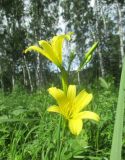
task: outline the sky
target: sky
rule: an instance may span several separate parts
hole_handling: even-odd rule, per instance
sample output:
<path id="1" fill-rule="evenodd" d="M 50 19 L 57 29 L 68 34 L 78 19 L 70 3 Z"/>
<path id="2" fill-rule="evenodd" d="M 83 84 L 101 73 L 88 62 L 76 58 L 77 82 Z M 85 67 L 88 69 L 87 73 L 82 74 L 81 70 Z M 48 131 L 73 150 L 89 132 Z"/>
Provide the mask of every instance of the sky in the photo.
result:
<path id="1" fill-rule="evenodd" d="M 90 4 L 92 8 L 93 6 L 94 8 L 95 1 L 96 0 L 91 0 Z"/>

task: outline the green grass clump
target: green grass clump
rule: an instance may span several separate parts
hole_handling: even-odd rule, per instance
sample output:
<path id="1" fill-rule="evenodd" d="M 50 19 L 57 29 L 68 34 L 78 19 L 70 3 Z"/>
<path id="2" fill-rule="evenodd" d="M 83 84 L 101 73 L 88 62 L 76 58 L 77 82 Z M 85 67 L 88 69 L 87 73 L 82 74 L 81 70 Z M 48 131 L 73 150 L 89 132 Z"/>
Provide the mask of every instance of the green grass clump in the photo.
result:
<path id="1" fill-rule="evenodd" d="M 0 159 L 5 160 L 26 160 L 30 159 L 35 160 L 56 160 L 57 152 L 57 131 L 59 119 L 59 116 L 53 113 L 49 113 L 46 111 L 49 106 L 55 103 L 51 97 L 49 96 L 47 91 L 43 89 L 34 93 L 30 94 L 20 89 L 8 95 L 4 95 L 0 93 L 0 148 Z M 93 101 L 90 106 L 91 110 L 95 111 L 100 114 L 101 120 L 98 125 L 91 123 L 87 120 L 84 124 L 84 128 L 81 134 L 77 137 L 72 136 L 67 128 L 66 136 L 61 140 L 63 147 L 61 154 L 62 160 L 73 160 L 82 159 L 89 160 L 109 158 L 110 151 L 111 145 L 113 128 L 114 122 L 114 118 L 116 107 L 118 90 L 110 84 L 108 88 L 101 87 L 98 82 L 98 86 L 91 87 L 91 91 L 93 92 L 94 97 Z"/>

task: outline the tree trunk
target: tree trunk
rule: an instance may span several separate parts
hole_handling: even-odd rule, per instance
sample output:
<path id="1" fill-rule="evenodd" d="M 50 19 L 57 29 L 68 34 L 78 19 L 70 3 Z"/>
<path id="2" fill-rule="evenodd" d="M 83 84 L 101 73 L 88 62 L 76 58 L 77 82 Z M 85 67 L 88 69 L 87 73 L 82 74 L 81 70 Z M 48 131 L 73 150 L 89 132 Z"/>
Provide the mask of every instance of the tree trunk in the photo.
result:
<path id="1" fill-rule="evenodd" d="M 42 22 L 41 11 L 41 7 L 39 6 L 42 6 L 42 2 L 39 0 L 40 1 L 35 1 L 34 3 L 36 10 L 35 8 L 34 15 L 37 15 L 36 18 L 38 22 L 37 26 L 35 27 L 34 27 L 33 31 L 34 29 L 35 41 L 37 40 L 37 41 L 41 39 L 42 37 L 41 38 L 42 32 L 43 32 L 41 28 Z M 44 81 L 43 77 L 42 62 L 40 56 L 40 54 L 36 53 L 36 58 L 35 73 L 36 83 L 36 87 L 39 88 L 41 87 Z"/>
<path id="2" fill-rule="evenodd" d="M 36 56 L 36 69 L 35 73 L 36 77 L 36 87 L 39 88 L 40 86 L 40 58 L 38 53 Z"/>
<path id="3" fill-rule="evenodd" d="M 122 16 L 122 10 L 121 3 L 120 5 L 118 1 L 116 1 L 117 10 L 118 14 L 118 21 L 119 33 L 120 45 L 121 59 L 121 63 L 123 63 L 124 51 L 123 37 L 123 29 Z"/>
<path id="4" fill-rule="evenodd" d="M 0 80 L 1 86 L 1 90 L 4 91 L 4 85 L 2 77 L 2 68 L 0 64 Z"/>
<path id="5" fill-rule="evenodd" d="M 12 82 L 11 81 L 12 87 L 12 92 L 15 88 L 15 70 L 14 63 L 12 63 L 12 74 L 11 78 Z"/>
<path id="6" fill-rule="evenodd" d="M 99 24 L 98 23 L 99 19 L 100 15 L 99 17 L 100 13 L 99 8 L 99 4 L 98 0 L 95 0 L 95 3 L 94 10 L 95 8 L 94 12 L 95 10 L 96 21 L 95 26 L 96 24 L 96 31 L 95 36 L 96 40 L 100 41 L 99 40 L 99 34 L 100 36 L 99 31 Z M 105 72 L 103 63 L 103 59 L 100 46 L 98 46 L 97 50 L 99 55 L 99 59 L 100 69 L 101 76 L 104 77 L 105 76 Z M 104 27 L 106 27 L 105 25 Z"/>
<path id="7" fill-rule="evenodd" d="M 78 72 L 77 74 L 78 82 L 79 86 L 81 82 L 80 79 L 80 72 Z"/>
<path id="8" fill-rule="evenodd" d="M 15 86 L 15 81 L 14 74 L 12 74 L 12 92 L 14 90 Z"/>
<path id="9" fill-rule="evenodd" d="M 101 76 L 104 77 L 105 76 L 105 72 L 103 64 L 103 59 L 102 54 L 100 48 L 99 46 L 97 50 L 99 55 L 99 60 L 100 68 Z"/>
<path id="10" fill-rule="evenodd" d="M 24 61 L 25 65 L 28 75 L 29 82 L 31 93 L 33 91 L 33 87 L 31 77 L 30 71 L 26 61 L 26 57 L 24 55 Z"/>
<path id="11" fill-rule="evenodd" d="M 25 67 L 26 66 L 22 65 L 23 78 L 24 85 L 27 86 L 28 82 L 27 84 L 26 73 Z"/>

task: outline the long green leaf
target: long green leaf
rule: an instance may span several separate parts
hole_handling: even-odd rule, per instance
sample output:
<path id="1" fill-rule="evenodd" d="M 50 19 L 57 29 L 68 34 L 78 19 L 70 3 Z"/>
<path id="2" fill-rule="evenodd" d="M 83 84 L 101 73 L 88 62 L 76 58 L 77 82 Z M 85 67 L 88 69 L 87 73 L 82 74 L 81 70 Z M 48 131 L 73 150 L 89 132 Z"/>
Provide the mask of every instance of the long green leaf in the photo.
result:
<path id="1" fill-rule="evenodd" d="M 122 140 L 123 126 L 124 111 L 125 107 L 125 56 L 124 58 L 122 71 L 120 85 L 118 100 L 116 114 L 114 129 L 112 144 L 111 152 L 110 156 L 110 160 L 121 160 L 122 143 Z"/>

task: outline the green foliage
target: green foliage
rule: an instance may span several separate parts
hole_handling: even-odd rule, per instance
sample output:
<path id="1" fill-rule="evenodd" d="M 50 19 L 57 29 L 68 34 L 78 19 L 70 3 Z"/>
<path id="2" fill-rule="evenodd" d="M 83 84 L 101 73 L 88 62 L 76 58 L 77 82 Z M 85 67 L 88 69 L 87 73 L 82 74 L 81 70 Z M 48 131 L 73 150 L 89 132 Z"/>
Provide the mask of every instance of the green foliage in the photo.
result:
<path id="1" fill-rule="evenodd" d="M 2 159 L 17 160 L 25 160 L 29 159 L 38 160 L 40 159 L 45 160 L 56 160 L 57 156 L 57 136 L 58 132 L 57 130 L 58 126 L 59 116 L 54 114 L 54 115 L 47 112 L 46 111 L 50 104 L 56 104 L 53 100 L 44 89 L 40 90 L 35 93 L 29 94 L 22 90 L 17 88 L 12 94 L 6 96 L 0 93 L 0 137 L 1 135 L 0 144 L 0 156 Z M 65 137 L 61 140 L 62 148 L 61 155 L 61 160 L 75 160 L 84 158 L 85 160 L 104 159 L 109 158 L 112 138 L 113 129 L 115 113 L 117 101 L 117 97 L 118 89 L 114 87 L 112 82 L 109 83 L 111 84 L 108 89 L 101 86 L 99 83 L 95 83 L 91 89 L 93 93 L 94 97 L 93 102 L 89 107 L 94 111 L 100 114 L 101 120 L 98 125 L 95 125 L 95 122 L 91 123 L 87 120 L 84 124 L 84 128 L 81 134 L 77 137 L 72 136 L 66 127 L 65 131 Z"/>
<path id="2" fill-rule="evenodd" d="M 94 87 L 93 92 L 94 97 L 92 105 L 90 106 L 91 110 L 94 109 L 94 112 L 99 113 L 100 117 L 100 121 L 98 126 L 90 123 L 87 123 L 85 127 L 86 127 L 87 134 L 89 138 L 88 141 L 88 146 L 89 146 L 86 150 L 86 151 L 83 155 L 85 156 L 87 151 L 87 154 L 88 154 L 89 151 L 89 157 L 91 154 L 90 160 L 96 159 L 109 159 L 110 153 L 110 149 L 112 141 L 113 130 L 114 124 L 115 111 L 116 109 L 118 92 L 117 88 L 114 87 L 114 85 L 111 85 L 110 88 L 107 89 L 103 87 L 98 83 L 101 81 L 97 81 L 97 84 L 92 87 Z M 90 127 L 90 130 L 88 130 L 88 127 Z M 111 84 L 113 83 L 111 82 L 110 82 Z"/>
<path id="3" fill-rule="evenodd" d="M 30 95 L 21 90 L 16 90 L 12 94 L 5 96 L 1 93 L 0 96 L 0 109 L 1 107 L 0 114 L 0 133 L 1 137 L 0 144 L 0 156 L 2 159 L 17 160 L 31 159 L 38 160 L 36 159 L 51 160 L 55 160 L 57 151 L 56 145 L 57 141 L 57 130 L 59 117 L 58 116 L 54 116 L 46 112 L 46 108 L 47 109 L 49 105 L 53 103 L 52 99 L 50 98 L 45 90 L 39 91 Z M 72 139 L 69 139 L 65 138 L 65 142 L 63 139 L 62 141 L 64 148 L 61 153 L 61 157 L 65 157 L 67 160 L 73 156 L 72 149 L 78 151 L 80 147 L 80 144 L 85 143 L 83 138 L 79 142 L 79 138 L 78 138 L 70 143 Z M 76 149 L 75 149 L 74 145 L 79 144 Z M 67 143 L 68 140 L 68 145 Z"/>
<path id="4" fill-rule="evenodd" d="M 110 86 L 110 83 L 106 82 L 107 81 L 103 78 L 101 77 L 99 78 L 100 84 L 103 88 L 108 90 Z"/>

